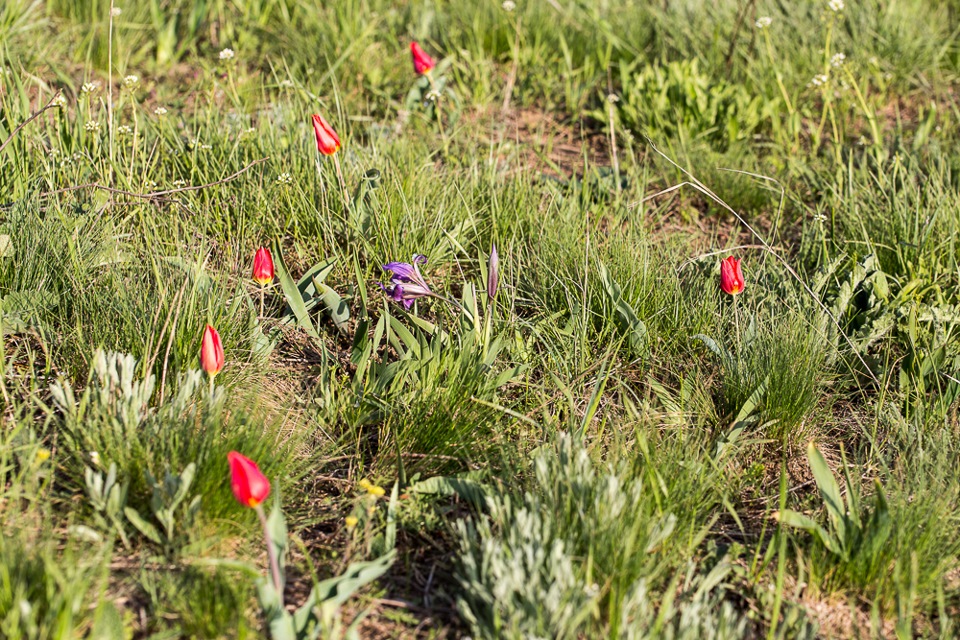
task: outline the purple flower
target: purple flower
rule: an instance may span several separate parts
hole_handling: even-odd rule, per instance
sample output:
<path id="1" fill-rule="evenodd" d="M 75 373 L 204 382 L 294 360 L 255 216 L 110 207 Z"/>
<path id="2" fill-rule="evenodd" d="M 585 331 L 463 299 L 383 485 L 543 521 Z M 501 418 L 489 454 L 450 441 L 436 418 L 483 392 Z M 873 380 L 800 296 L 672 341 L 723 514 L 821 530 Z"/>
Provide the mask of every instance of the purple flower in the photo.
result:
<path id="1" fill-rule="evenodd" d="M 427 258 L 423 255 L 417 254 L 413 256 L 412 263 L 392 262 L 382 265 L 383 270 L 392 273 L 388 287 L 380 282 L 380 286 L 395 302 L 402 302 L 407 310 L 417 298 L 434 295 L 419 270 L 419 266 L 426 264 Z"/>
<path id="2" fill-rule="evenodd" d="M 495 301 L 499 284 L 499 259 L 496 247 L 497 246 L 493 245 L 488 264 L 487 296 L 491 303 Z"/>

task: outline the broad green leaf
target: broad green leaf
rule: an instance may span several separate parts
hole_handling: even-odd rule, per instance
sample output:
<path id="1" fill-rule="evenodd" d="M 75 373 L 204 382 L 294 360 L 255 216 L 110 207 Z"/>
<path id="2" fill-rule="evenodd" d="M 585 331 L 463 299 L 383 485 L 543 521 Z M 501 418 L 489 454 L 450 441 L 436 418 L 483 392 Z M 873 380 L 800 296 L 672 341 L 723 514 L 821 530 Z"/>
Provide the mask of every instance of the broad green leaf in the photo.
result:
<path id="1" fill-rule="evenodd" d="M 846 540 L 846 508 L 841 496 L 840 488 L 826 461 L 812 441 L 807 447 L 807 455 L 810 467 L 822 496 L 838 539 L 842 541 Z"/>
<path id="2" fill-rule="evenodd" d="M 425 480 L 417 482 L 408 487 L 407 491 L 411 493 L 428 494 L 446 496 L 456 495 L 465 500 L 481 507 L 485 502 L 486 496 L 492 493 L 491 489 L 482 483 L 469 477 L 443 476 L 436 476 Z"/>
<path id="3" fill-rule="evenodd" d="M 138 531 L 148 539 L 156 544 L 162 544 L 162 539 L 158 530 L 154 525 L 147 521 L 136 511 L 129 507 L 125 507 L 124 512 L 125 516 Z"/>
<path id="4" fill-rule="evenodd" d="M 272 245 L 272 253 L 274 260 L 276 275 L 288 305 L 297 321 L 298 325 L 310 336 L 319 342 L 320 338 L 310 318 L 300 291 L 290 274 L 284 262 L 278 240 L 273 240 Z"/>

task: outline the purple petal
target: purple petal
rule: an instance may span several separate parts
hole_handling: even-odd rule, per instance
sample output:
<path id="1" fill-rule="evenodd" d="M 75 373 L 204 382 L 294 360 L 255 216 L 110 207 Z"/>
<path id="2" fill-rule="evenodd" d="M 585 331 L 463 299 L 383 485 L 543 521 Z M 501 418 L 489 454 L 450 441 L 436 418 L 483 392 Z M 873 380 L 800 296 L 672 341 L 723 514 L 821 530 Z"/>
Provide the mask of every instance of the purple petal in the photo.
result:
<path id="1" fill-rule="evenodd" d="M 413 263 L 416 264 L 423 265 L 427 264 L 427 256 L 420 254 L 415 254 L 413 257 Z"/>
<path id="2" fill-rule="evenodd" d="M 417 273 L 413 265 L 401 262 L 389 262 L 389 263 L 382 265 L 382 269 L 393 273 L 393 279 L 399 279 L 400 281 L 407 282 L 412 281 L 418 278 Z"/>

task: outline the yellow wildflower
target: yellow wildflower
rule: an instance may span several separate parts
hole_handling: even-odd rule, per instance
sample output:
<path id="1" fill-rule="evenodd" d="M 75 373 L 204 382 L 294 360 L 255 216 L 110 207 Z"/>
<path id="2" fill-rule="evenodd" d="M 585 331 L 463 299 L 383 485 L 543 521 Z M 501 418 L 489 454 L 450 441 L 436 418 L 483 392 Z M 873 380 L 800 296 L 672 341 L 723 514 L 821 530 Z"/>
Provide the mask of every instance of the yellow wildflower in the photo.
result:
<path id="1" fill-rule="evenodd" d="M 351 530 L 357 526 L 358 522 L 358 518 L 354 516 L 347 516 L 345 519 L 345 523 L 348 530 Z"/>

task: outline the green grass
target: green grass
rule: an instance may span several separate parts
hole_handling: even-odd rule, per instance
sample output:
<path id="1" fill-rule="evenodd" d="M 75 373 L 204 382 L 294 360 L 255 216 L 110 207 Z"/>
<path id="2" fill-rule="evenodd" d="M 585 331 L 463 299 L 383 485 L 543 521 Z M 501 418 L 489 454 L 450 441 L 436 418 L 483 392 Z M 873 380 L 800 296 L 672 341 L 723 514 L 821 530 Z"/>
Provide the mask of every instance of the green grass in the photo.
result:
<path id="1" fill-rule="evenodd" d="M 960 4 L 913 0 L 890 3 L 701 2 L 345 0 L 155 0 L 125 4 L 103 0 L 11 0 L 0 11 L 0 265 L 0 635 L 25 638 L 262 637 L 275 617 L 254 577 L 269 570 L 258 519 L 231 496 L 226 454 L 236 449 L 260 463 L 287 514 L 286 603 L 300 606 L 316 582 L 318 629 L 354 629 L 362 637 L 952 637 L 960 614 L 958 477 L 960 371 L 957 171 Z M 386 262 L 408 260 L 426 254 L 423 275 L 438 297 L 420 298 L 408 312 L 383 294 Z M 197 359 L 207 323 L 221 334 L 227 359 L 212 396 Z M 320 112 L 342 138 L 339 165 L 316 152 L 309 115 Z M 264 245 L 289 271 L 263 291 L 251 280 L 252 255 Z M 835 477 L 850 520 L 865 523 L 841 548 L 826 475 Z M 747 289 L 733 299 L 719 288 L 719 260 L 742 257 Z M 408 53 L 414 38 L 439 62 L 432 81 L 415 77 Z M 498 297 L 487 297 L 488 255 L 494 244 L 500 256 Z M 60 91 L 64 101 L 25 123 Z M 821 450 L 829 475 L 807 450 Z"/>

